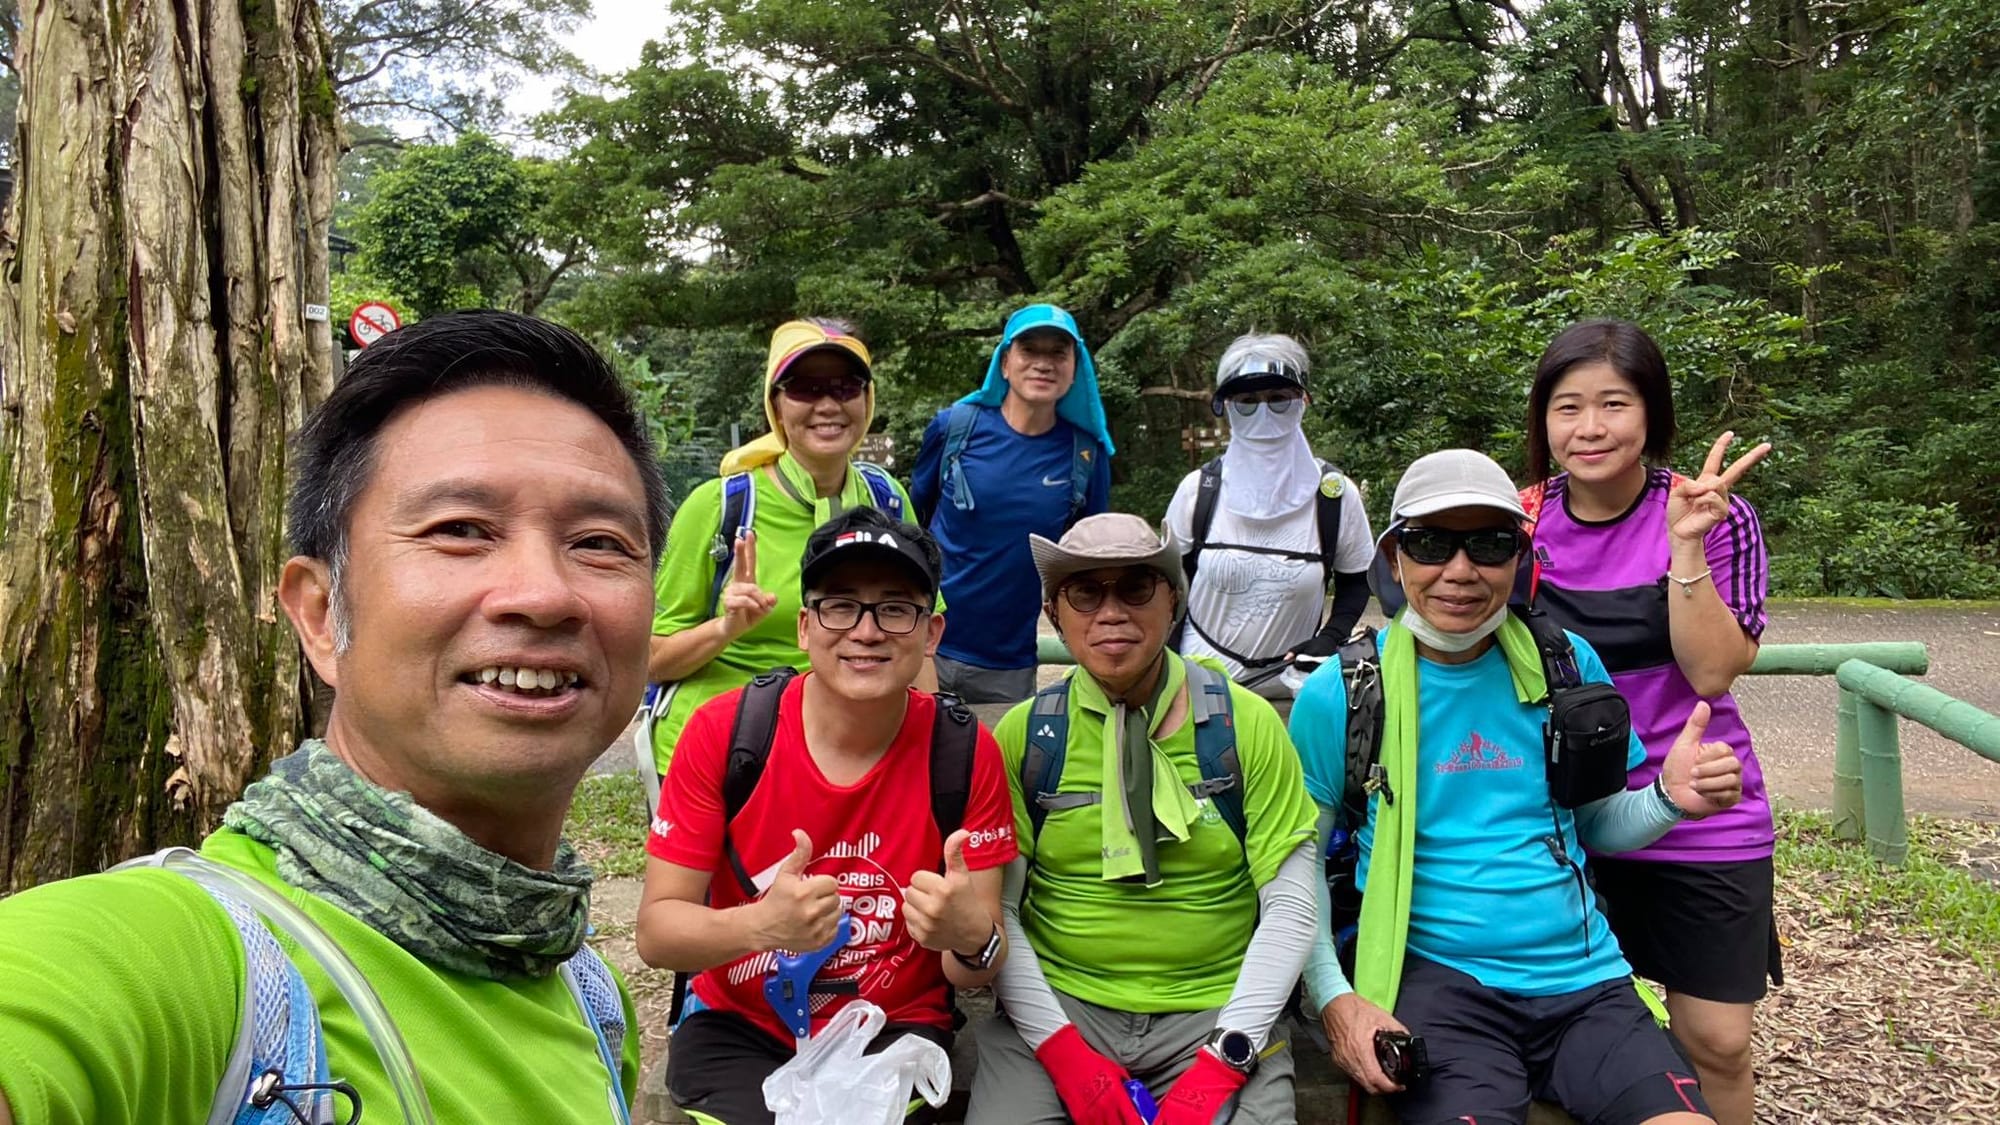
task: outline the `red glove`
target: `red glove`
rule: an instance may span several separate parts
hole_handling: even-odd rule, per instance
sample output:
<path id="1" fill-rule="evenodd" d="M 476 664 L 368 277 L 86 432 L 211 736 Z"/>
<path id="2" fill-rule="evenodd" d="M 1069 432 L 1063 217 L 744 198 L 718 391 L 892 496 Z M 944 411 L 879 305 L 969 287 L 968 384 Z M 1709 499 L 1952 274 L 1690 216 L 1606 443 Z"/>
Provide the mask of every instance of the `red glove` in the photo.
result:
<path id="1" fill-rule="evenodd" d="M 1059 1097 L 1075 1125 L 1144 1125 L 1125 1088 L 1128 1072 L 1090 1047 L 1073 1024 L 1066 1024 L 1035 1052 L 1038 1060 L 1050 1076 Z"/>
<path id="2" fill-rule="evenodd" d="M 1153 1125 L 1212 1125 L 1230 1098 L 1241 1090 L 1249 1076 L 1229 1066 L 1205 1046 L 1196 1052 L 1195 1061 L 1174 1083 L 1165 1098 L 1160 1100 L 1160 1111 Z"/>

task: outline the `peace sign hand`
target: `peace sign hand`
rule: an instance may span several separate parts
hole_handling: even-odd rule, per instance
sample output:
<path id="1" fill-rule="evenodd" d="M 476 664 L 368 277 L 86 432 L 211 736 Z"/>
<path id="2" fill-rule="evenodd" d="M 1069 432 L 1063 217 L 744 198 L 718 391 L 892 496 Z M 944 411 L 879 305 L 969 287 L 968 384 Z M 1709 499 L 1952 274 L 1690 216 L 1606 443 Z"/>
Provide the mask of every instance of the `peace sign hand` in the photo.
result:
<path id="1" fill-rule="evenodd" d="M 1725 432 L 1713 443 L 1698 478 L 1676 480 L 1669 494 L 1667 506 L 1667 519 L 1670 538 L 1698 544 L 1727 517 L 1730 490 L 1758 463 L 1773 450 L 1769 442 L 1760 443 L 1725 468 L 1721 467 L 1725 453 L 1735 439 L 1734 432 Z"/>
<path id="2" fill-rule="evenodd" d="M 776 596 L 761 589 L 756 582 L 756 540 L 754 528 L 738 534 L 735 543 L 732 579 L 723 589 L 718 605 L 726 637 L 731 643 L 754 627 L 772 611 L 776 604 Z"/>

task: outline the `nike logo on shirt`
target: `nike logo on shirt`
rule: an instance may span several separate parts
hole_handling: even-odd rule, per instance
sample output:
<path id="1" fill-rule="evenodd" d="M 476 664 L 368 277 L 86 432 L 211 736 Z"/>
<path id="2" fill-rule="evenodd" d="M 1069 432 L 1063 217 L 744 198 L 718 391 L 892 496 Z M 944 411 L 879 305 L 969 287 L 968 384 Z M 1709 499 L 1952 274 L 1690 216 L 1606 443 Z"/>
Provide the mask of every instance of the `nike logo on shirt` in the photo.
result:
<path id="1" fill-rule="evenodd" d="M 1045 486 L 1052 487 L 1060 487 L 1070 483 L 1067 477 L 1055 476 L 1044 477 L 1041 483 Z"/>

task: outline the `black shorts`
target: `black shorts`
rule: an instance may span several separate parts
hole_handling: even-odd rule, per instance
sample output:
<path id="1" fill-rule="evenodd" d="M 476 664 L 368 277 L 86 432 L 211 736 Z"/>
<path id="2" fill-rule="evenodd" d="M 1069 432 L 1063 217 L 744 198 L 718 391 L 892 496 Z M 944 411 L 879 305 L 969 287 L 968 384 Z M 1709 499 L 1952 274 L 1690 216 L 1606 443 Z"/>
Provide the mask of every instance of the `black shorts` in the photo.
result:
<path id="1" fill-rule="evenodd" d="M 763 1081 L 796 1053 L 792 1044 L 780 1042 L 738 1014 L 707 1008 L 687 1016 L 672 1033 L 668 1056 L 667 1088 L 675 1105 L 690 1109 L 728 1125 L 772 1125 L 775 1117 L 765 1105 Z M 887 1025 L 866 1050 L 872 1055 L 905 1035 L 919 1035 L 951 1051 L 953 1036 L 949 1031 L 926 1025 L 904 1023 Z M 919 1099 L 918 1106 L 905 1120 L 922 1125 L 934 1120 L 936 1111 Z"/>
<path id="2" fill-rule="evenodd" d="M 1553 997 L 1524 997 L 1487 988 L 1467 974 L 1407 953 L 1395 1016 L 1424 1040 L 1432 1072 L 1403 1093 L 1390 1096 L 1390 1105 L 1403 1125 L 1522 1125 L 1531 1099 L 1554 1102 L 1591 1125 L 1634 1125 L 1661 1114 L 1679 1112 L 1709 1113 L 1693 1070 L 1670 1035 L 1658 1025 L 1628 978 Z"/>
<path id="3" fill-rule="evenodd" d="M 1728 863 L 1653 862 L 1596 857 L 1589 862 L 1593 881 L 1605 914 L 1625 956 L 1639 976 L 1659 982 L 1670 992 L 1719 1003 L 1755 1003 L 1766 995 L 1766 982 L 1783 985 L 1782 961 L 1773 912 L 1773 860 Z"/>

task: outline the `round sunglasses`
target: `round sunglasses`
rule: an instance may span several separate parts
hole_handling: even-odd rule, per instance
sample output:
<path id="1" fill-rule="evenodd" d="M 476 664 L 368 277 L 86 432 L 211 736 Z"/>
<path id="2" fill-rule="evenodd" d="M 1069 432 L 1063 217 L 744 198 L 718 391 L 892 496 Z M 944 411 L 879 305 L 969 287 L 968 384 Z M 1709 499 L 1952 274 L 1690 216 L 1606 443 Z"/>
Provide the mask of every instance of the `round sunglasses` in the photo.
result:
<path id="1" fill-rule="evenodd" d="M 1128 572 L 1109 582 L 1092 579 L 1076 579 L 1064 584 L 1059 592 L 1072 609 L 1080 613 L 1092 613 L 1100 609 L 1109 595 L 1128 607 L 1139 607 L 1148 604 L 1153 598 L 1162 579 L 1159 574 L 1149 569 L 1141 572 Z"/>

